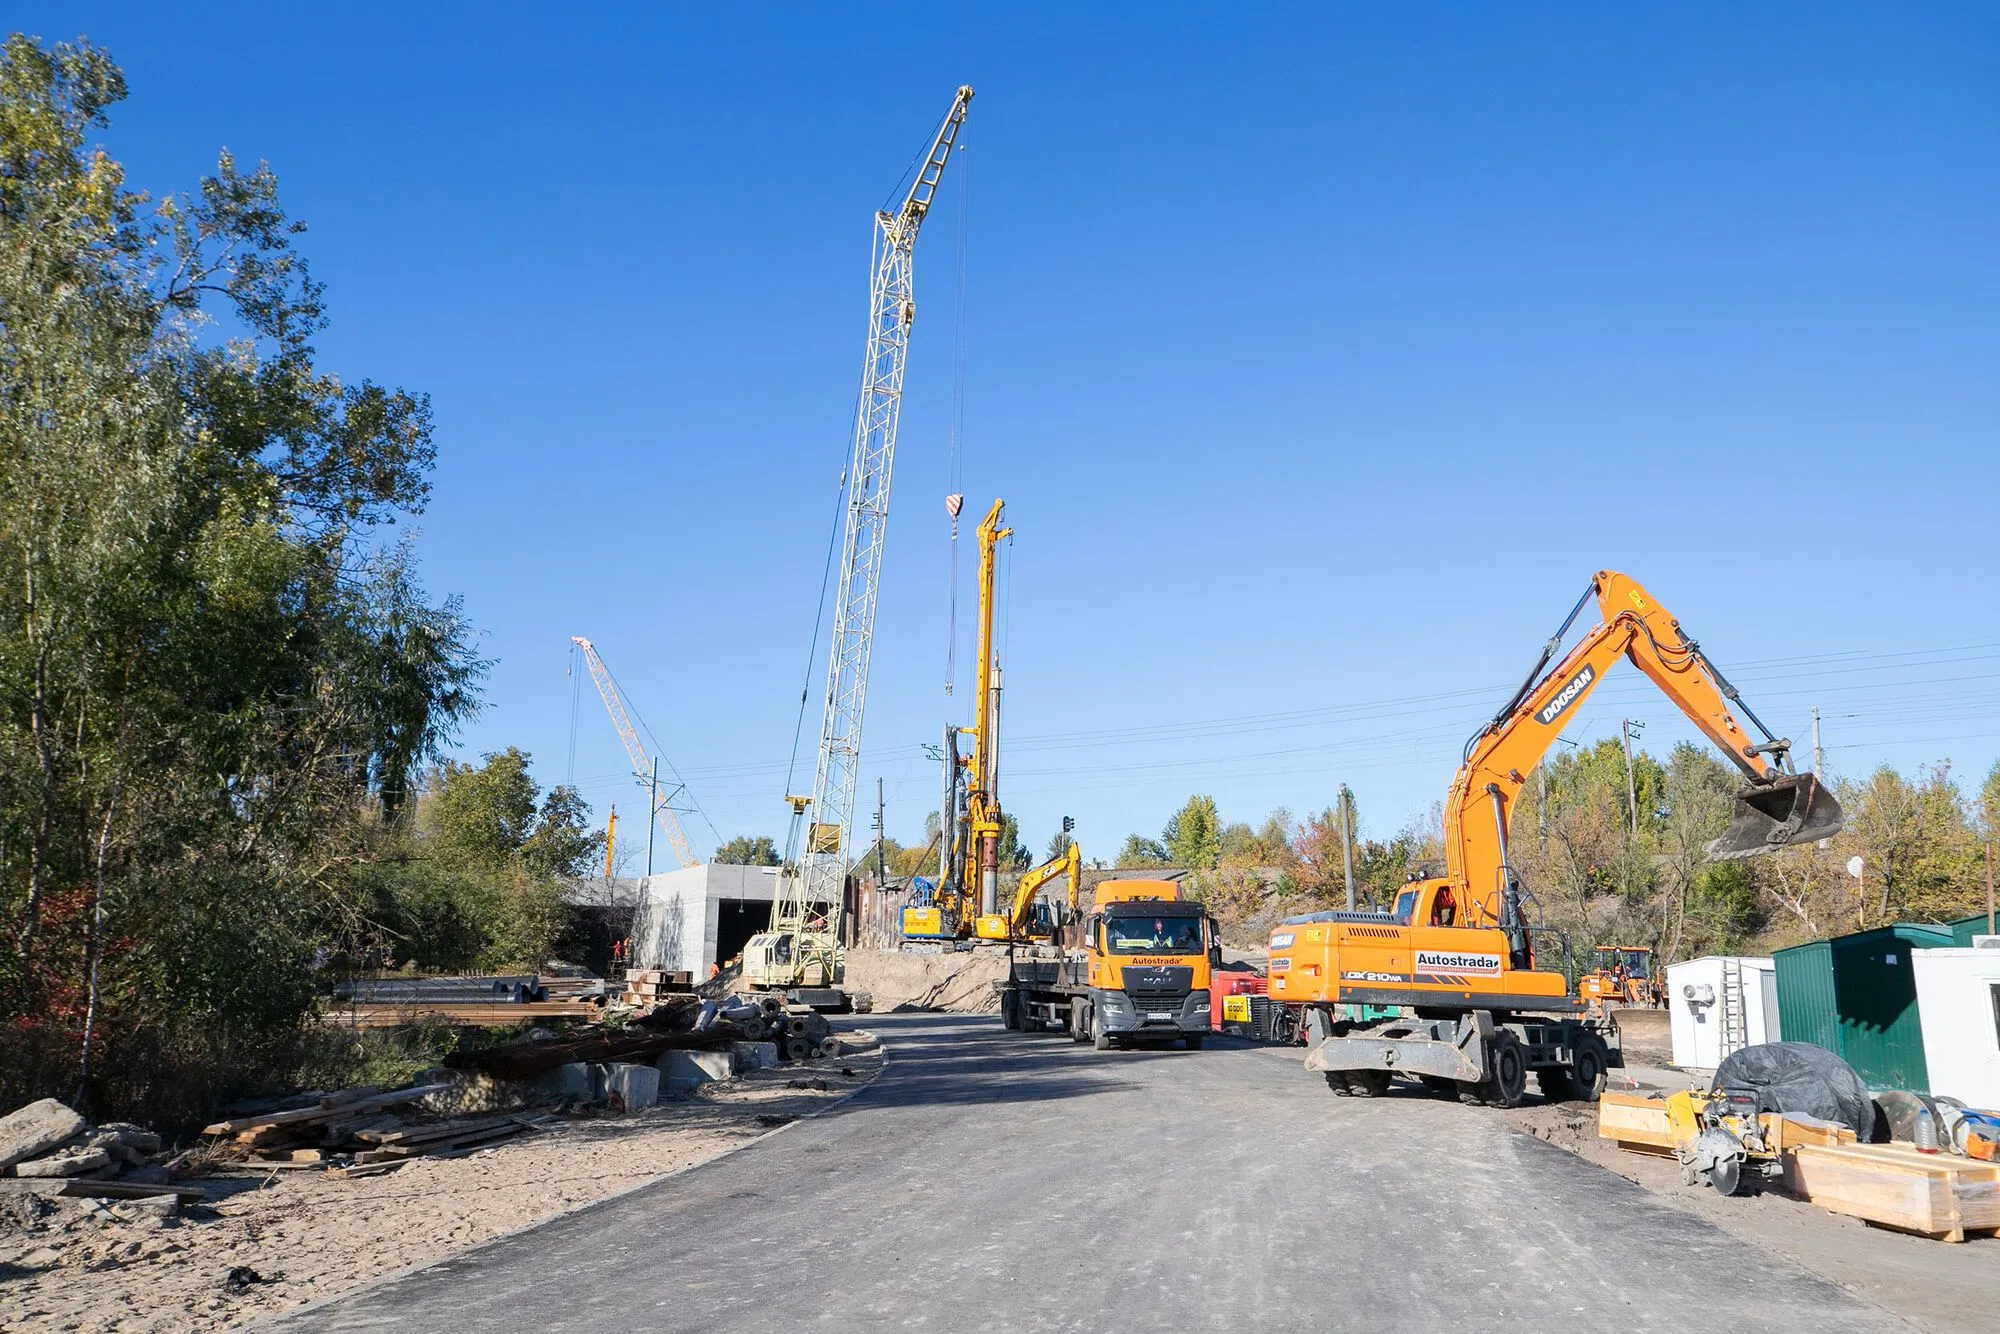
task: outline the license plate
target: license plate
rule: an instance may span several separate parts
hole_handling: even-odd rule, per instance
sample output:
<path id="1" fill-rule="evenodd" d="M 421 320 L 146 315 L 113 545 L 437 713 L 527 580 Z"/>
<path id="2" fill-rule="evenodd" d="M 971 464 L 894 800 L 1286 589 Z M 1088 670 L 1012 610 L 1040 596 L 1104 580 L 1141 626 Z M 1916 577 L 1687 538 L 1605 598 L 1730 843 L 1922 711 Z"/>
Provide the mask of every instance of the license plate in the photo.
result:
<path id="1" fill-rule="evenodd" d="M 1171 1020 L 1174 1016 L 1169 1012 L 1148 1012 L 1146 1018 L 1150 1020 Z"/>

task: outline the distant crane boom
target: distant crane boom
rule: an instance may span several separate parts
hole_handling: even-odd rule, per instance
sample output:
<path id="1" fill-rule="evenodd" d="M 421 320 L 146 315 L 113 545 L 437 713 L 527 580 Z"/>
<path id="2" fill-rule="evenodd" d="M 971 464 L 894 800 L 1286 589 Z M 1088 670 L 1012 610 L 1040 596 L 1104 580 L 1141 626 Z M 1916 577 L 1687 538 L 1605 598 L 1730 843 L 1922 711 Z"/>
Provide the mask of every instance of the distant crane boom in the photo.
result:
<path id="1" fill-rule="evenodd" d="M 901 208 L 877 212 L 868 334 L 851 457 L 848 467 L 843 555 L 835 600 L 815 779 L 810 799 L 791 797 L 794 816 L 772 921 L 772 931 L 793 941 L 790 967 L 798 980 L 816 972 L 831 982 L 845 879 L 845 846 L 852 819 L 858 776 L 863 717 L 909 332 L 914 316 L 912 260 L 915 241 L 935 195 L 973 94 L 971 87 L 960 87 Z"/>
<path id="2" fill-rule="evenodd" d="M 635 774 L 643 784 L 652 782 L 652 760 L 640 740 L 615 682 L 591 641 L 581 636 L 572 636 L 573 643 L 580 649 L 592 679 L 625 748 Z M 670 803 L 649 799 L 657 823 L 683 868 L 700 865 Z"/>

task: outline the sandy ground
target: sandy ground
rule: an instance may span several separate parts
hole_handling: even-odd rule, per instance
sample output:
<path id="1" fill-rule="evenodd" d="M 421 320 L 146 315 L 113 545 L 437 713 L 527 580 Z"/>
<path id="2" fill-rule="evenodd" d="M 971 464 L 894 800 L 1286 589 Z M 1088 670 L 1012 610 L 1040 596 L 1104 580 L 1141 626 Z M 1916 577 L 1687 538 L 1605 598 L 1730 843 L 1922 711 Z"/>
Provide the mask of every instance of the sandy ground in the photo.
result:
<path id="1" fill-rule="evenodd" d="M 1580 1104 L 1531 1104 L 1503 1113 L 1517 1129 L 1550 1142 L 1635 1183 L 1749 1244 L 1775 1253 L 1881 1307 L 1896 1312 L 1923 1329 L 1968 1330 L 1993 1328 L 1993 1281 L 2000 1272 L 2000 1238 L 1976 1238 L 1963 1243 L 1948 1243 L 1874 1227 L 1774 1191 L 1747 1196 L 1721 1197 L 1705 1185 L 1683 1186 L 1679 1166 L 1672 1158 L 1627 1152 L 1597 1137 L 1595 1108 Z M 1677 1090 L 1698 1082 L 1683 1072 L 1635 1062 L 1628 1044 L 1628 1070 L 1614 1073 L 1616 1083 L 1635 1082 L 1640 1089 Z"/>
<path id="2" fill-rule="evenodd" d="M 0 1211 L 0 1331 L 204 1331 L 231 1328 L 412 1266 L 433 1263 L 455 1252 L 715 1157 L 848 1095 L 880 1074 L 884 1054 L 877 1048 L 827 1061 L 763 1072 L 713 1085 L 631 1116 L 569 1120 L 463 1159 L 418 1159 L 387 1175 L 341 1181 L 316 1172 L 250 1173 L 208 1180 L 212 1200 L 172 1222 L 128 1221 L 89 1200 L 46 1201 L 53 1212 L 29 1222 L 19 1207 Z M 254 1269 L 261 1279 L 234 1296 L 224 1289 L 227 1275 L 239 1266 Z M 824 1079 L 825 1090 L 790 1088 L 792 1079 Z"/>
<path id="3" fill-rule="evenodd" d="M 999 997 L 992 984 L 1007 978 L 1008 964 L 1005 948 L 987 946 L 953 953 L 919 954 L 896 951 L 851 950 L 846 953 L 844 986 L 867 992 L 877 1013 L 904 1008 L 962 1013 L 998 1013 Z"/>

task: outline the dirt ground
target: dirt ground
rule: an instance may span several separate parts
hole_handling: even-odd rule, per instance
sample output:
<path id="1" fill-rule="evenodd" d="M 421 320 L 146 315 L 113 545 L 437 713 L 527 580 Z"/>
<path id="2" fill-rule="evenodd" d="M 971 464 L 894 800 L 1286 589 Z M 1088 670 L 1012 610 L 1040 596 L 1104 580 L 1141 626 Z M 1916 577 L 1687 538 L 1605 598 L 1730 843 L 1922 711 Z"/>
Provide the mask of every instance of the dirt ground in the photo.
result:
<path id="1" fill-rule="evenodd" d="M 433 1263 L 463 1249 L 717 1156 L 845 1097 L 880 1074 L 884 1053 L 873 1049 L 709 1085 L 634 1115 L 564 1121 L 462 1159 L 417 1159 L 386 1175 L 341 1181 L 315 1172 L 255 1172 L 208 1180 L 211 1200 L 166 1223 L 120 1218 L 135 1211 L 68 1199 L 41 1202 L 46 1214 L 20 1200 L 0 1204 L 0 1331 L 208 1331 L 235 1327 L 413 1266 Z M 235 1268 L 253 1268 L 259 1279 L 232 1296 L 224 1281 Z M 824 1080 L 825 1090 L 789 1087 L 793 1079 Z"/>
<path id="2" fill-rule="evenodd" d="M 1705 1185 L 1683 1186 L 1678 1163 L 1668 1157 L 1627 1152 L 1597 1137 L 1595 1109 L 1580 1103 L 1546 1104 L 1535 1102 L 1505 1113 L 1515 1128 L 1583 1157 L 1752 1245 L 1760 1246 L 1863 1298 L 1905 1317 L 1924 1330 L 1968 1330 L 1993 1328 L 1993 1277 L 2000 1272 L 2000 1238 L 1976 1238 L 1963 1243 L 1948 1243 L 1874 1227 L 1776 1192 L 1723 1198 Z M 1680 1089 L 1693 1082 L 1686 1073 L 1636 1063 L 1624 1074 L 1641 1088 Z"/>
<path id="3" fill-rule="evenodd" d="M 1007 954 L 1003 948 L 989 947 L 948 953 L 918 954 L 897 951 L 851 950 L 845 954 L 845 987 L 867 992 L 877 1013 L 906 1008 L 961 1013 L 998 1013 L 999 997 L 992 985 L 1007 978 Z"/>

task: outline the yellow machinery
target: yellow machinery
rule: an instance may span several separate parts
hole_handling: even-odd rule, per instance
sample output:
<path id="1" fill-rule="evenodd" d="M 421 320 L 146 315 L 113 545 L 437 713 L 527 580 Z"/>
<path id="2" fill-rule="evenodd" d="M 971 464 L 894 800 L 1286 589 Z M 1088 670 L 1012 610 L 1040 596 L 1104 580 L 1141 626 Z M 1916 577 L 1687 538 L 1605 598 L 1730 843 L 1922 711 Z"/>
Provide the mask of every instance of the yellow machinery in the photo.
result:
<path id="1" fill-rule="evenodd" d="M 1686 1185 L 1704 1180 L 1721 1195 L 1735 1195 L 1748 1189 L 1747 1169 L 1766 1178 L 1782 1175 L 1782 1165 L 1776 1142 L 1776 1113 L 1759 1114 L 1756 1093 L 1730 1090 L 1711 1093 L 1684 1091 L 1671 1094 L 1666 1101 L 1669 1126 Z"/>
<path id="2" fill-rule="evenodd" d="M 1066 876 L 1068 884 L 1067 900 L 1070 918 L 1075 915 L 1080 893 L 1081 854 L 1078 844 L 1069 842 L 1064 852 L 1024 874 L 1019 880 L 1009 913 L 982 913 L 975 921 L 975 932 L 978 938 L 991 941 L 1043 941 L 1055 938 L 1063 923 L 1047 905 L 1037 914 L 1039 890 L 1059 876 Z"/>
<path id="3" fill-rule="evenodd" d="M 1577 987 L 1579 997 L 1599 1010 L 1608 1004 L 1643 1005 L 1652 1003 L 1654 978 L 1651 948 L 1630 946 L 1600 946 L 1595 951 L 1595 963 L 1592 970 L 1578 977 Z"/>
<path id="4" fill-rule="evenodd" d="M 905 940 L 958 940 L 973 936 L 979 917 L 998 917 L 999 841 L 1004 827 L 998 795 L 998 728 L 1001 686 L 993 639 L 997 548 L 1014 530 L 1001 525 L 1005 501 L 996 499 L 978 529 L 979 545 L 975 723 L 968 727 L 947 726 L 945 733 L 945 777 L 941 814 L 941 874 L 935 886 L 915 893 L 902 918 Z M 971 737 L 971 755 L 958 755 L 959 737 Z"/>
<path id="5" fill-rule="evenodd" d="M 1751 786 L 1738 795 L 1733 825 L 1706 849 L 1713 860 L 1747 857 L 1828 836 L 1843 826 L 1840 805 L 1812 774 L 1792 772 L 1788 742 L 1770 733 L 1675 618 L 1629 576 L 1600 570 L 1504 708 L 1470 740 L 1444 806 L 1445 873 L 1406 884 L 1389 913 L 1323 912 L 1286 920 L 1270 937 L 1270 996 L 1306 1008 L 1307 1068 L 1323 1071 L 1335 1093 L 1379 1094 L 1394 1075 L 1418 1079 L 1471 1101 L 1517 1106 L 1532 1070 L 1548 1095 L 1596 1097 L 1604 1085 L 1610 1053 L 1601 1028 L 1570 995 L 1563 973 L 1539 966 L 1507 845 L 1511 806 L 1568 719 L 1621 657 L 1628 659 L 1743 771 Z M 1603 618 L 1565 658 L 1550 665 L 1575 620 L 1594 599 Z M 1361 1006 L 1400 1007 L 1405 1013 L 1384 1023 L 1354 1021 Z M 1763 735 L 1760 741 L 1746 734 L 1731 705 Z"/>

